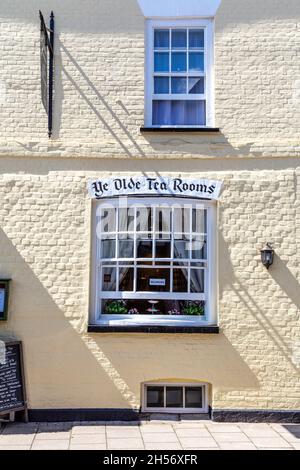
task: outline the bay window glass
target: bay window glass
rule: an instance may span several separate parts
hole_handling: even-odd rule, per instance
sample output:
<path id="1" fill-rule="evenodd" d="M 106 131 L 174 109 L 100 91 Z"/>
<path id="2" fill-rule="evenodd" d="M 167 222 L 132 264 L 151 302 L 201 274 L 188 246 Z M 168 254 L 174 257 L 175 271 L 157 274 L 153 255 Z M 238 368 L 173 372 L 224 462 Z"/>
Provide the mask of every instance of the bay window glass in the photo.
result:
<path id="1" fill-rule="evenodd" d="M 104 318 L 150 319 L 175 319 L 209 321 L 207 309 L 209 280 L 210 274 L 209 255 L 210 243 L 208 231 L 211 207 L 209 202 L 171 198 L 167 199 L 160 198 L 127 200 L 128 207 L 119 207 L 118 200 L 112 200 L 103 204 L 99 202 L 97 208 L 97 252 L 96 275 L 96 302 L 97 318 L 100 322 Z M 108 210 L 107 204 L 112 205 Z"/>
<path id="2" fill-rule="evenodd" d="M 201 127 L 212 125 L 210 109 L 212 105 L 210 89 L 212 56 L 212 26 L 210 21 L 184 20 L 169 22 L 164 20 L 158 21 L 150 20 L 148 24 L 147 63 L 148 90 L 147 117 L 148 125 L 155 127 L 169 126 L 192 127 Z"/>

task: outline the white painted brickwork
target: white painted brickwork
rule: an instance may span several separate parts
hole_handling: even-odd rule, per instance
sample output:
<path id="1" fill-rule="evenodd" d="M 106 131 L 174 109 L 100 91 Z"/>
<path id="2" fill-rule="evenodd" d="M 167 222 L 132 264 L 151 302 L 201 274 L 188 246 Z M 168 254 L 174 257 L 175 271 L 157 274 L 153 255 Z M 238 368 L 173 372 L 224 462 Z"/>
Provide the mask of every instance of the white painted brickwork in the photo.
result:
<path id="1" fill-rule="evenodd" d="M 35 155 L 113 157 L 193 157 L 249 155 L 254 156 L 299 156 L 300 94 L 299 50 L 300 39 L 297 27 L 300 16 L 300 6 L 294 1 L 276 3 L 252 1 L 250 7 L 246 1 L 223 0 L 216 17 L 215 54 L 215 102 L 216 126 L 221 128 L 222 134 L 215 136 L 182 137 L 142 136 L 139 130 L 144 121 L 144 19 L 135 0 L 107 1 L 96 2 L 91 0 L 84 3 L 78 0 L 63 3 L 56 0 L 51 3 L 56 16 L 55 75 L 54 138 L 50 143 L 47 138 L 45 114 L 40 100 L 39 63 L 39 31 L 38 8 L 42 8 L 47 19 L 49 12 L 48 2 L 28 1 L 25 9 L 21 1 L 2 1 L 0 14 L 2 18 L 0 34 L 1 51 L 0 58 L 1 107 L 0 154 Z"/>
<path id="2" fill-rule="evenodd" d="M 14 334 L 24 341 L 26 373 L 30 407 L 37 408 L 123 408 L 140 406 L 141 382 L 159 379 L 204 381 L 212 384 L 212 404 L 215 408 L 300 409 L 300 325 L 299 321 L 300 299 L 300 195 L 299 142 L 300 114 L 299 30 L 300 4 L 296 2 L 223 0 L 216 17 L 215 58 L 216 125 L 221 128 L 220 134 L 190 134 L 142 135 L 144 104 L 144 19 L 135 0 L 68 0 L 51 2 L 56 18 L 54 139 L 48 140 L 46 117 L 40 100 L 38 8 L 48 17 L 50 2 L 33 0 L 1 0 L 0 12 L 0 277 L 13 279 L 8 322 L 0 325 L 0 333 Z M 219 316 L 222 333 L 218 335 L 87 335 L 90 252 L 91 203 L 85 186 L 89 178 L 107 177 L 121 172 L 128 175 L 157 173 L 224 180 L 224 189 L 219 206 Z M 273 242 L 276 253 L 274 266 L 267 272 L 260 262 L 260 250 L 267 241 Z"/>

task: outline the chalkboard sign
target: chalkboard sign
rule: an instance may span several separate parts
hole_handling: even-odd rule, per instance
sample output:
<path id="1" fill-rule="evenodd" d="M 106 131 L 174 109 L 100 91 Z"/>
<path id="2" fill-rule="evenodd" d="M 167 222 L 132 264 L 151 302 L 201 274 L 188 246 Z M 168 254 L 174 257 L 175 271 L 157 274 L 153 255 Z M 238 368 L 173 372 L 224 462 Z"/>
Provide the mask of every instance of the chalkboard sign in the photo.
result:
<path id="1" fill-rule="evenodd" d="M 26 398 L 25 394 L 24 371 L 23 365 L 22 344 L 18 341 L 0 341 L 0 415 L 24 410 L 26 414 Z"/>

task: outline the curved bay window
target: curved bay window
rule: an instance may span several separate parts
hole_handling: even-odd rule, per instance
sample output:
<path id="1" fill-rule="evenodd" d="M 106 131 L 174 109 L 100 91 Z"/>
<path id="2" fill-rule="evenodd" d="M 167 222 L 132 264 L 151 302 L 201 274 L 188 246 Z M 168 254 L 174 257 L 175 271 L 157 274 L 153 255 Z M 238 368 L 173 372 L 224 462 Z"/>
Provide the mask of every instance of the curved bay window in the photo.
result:
<path id="1" fill-rule="evenodd" d="M 97 257 L 95 269 L 96 273 L 95 289 L 96 293 L 96 322 L 112 324 L 116 322 L 128 323 L 175 323 L 212 322 L 211 313 L 212 304 L 210 296 L 212 292 L 211 273 L 214 261 L 214 244 L 211 238 L 212 211 L 213 207 L 209 202 L 169 198 L 143 198 L 139 199 L 117 199 L 98 203 L 96 210 L 96 245 Z"/>

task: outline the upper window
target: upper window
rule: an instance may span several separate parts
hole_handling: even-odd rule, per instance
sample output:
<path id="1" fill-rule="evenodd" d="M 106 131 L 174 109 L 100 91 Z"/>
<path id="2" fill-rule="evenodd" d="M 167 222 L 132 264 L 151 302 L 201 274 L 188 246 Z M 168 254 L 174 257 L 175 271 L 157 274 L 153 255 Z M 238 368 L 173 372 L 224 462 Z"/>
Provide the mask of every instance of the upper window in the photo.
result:
<path id="1" fill-rule="evenodd" d="M 191 20 L 186 22 L 180 20 L 170 23 L 166 21 L 151 21 L 148 24 L 147 65 L 147 86 L 146 125 L 154 127 L 201 127 L 212 126 L 212 95 L 211 91 L 212 59 L 212 22 L 208 20 L 204 21 Z"/>

